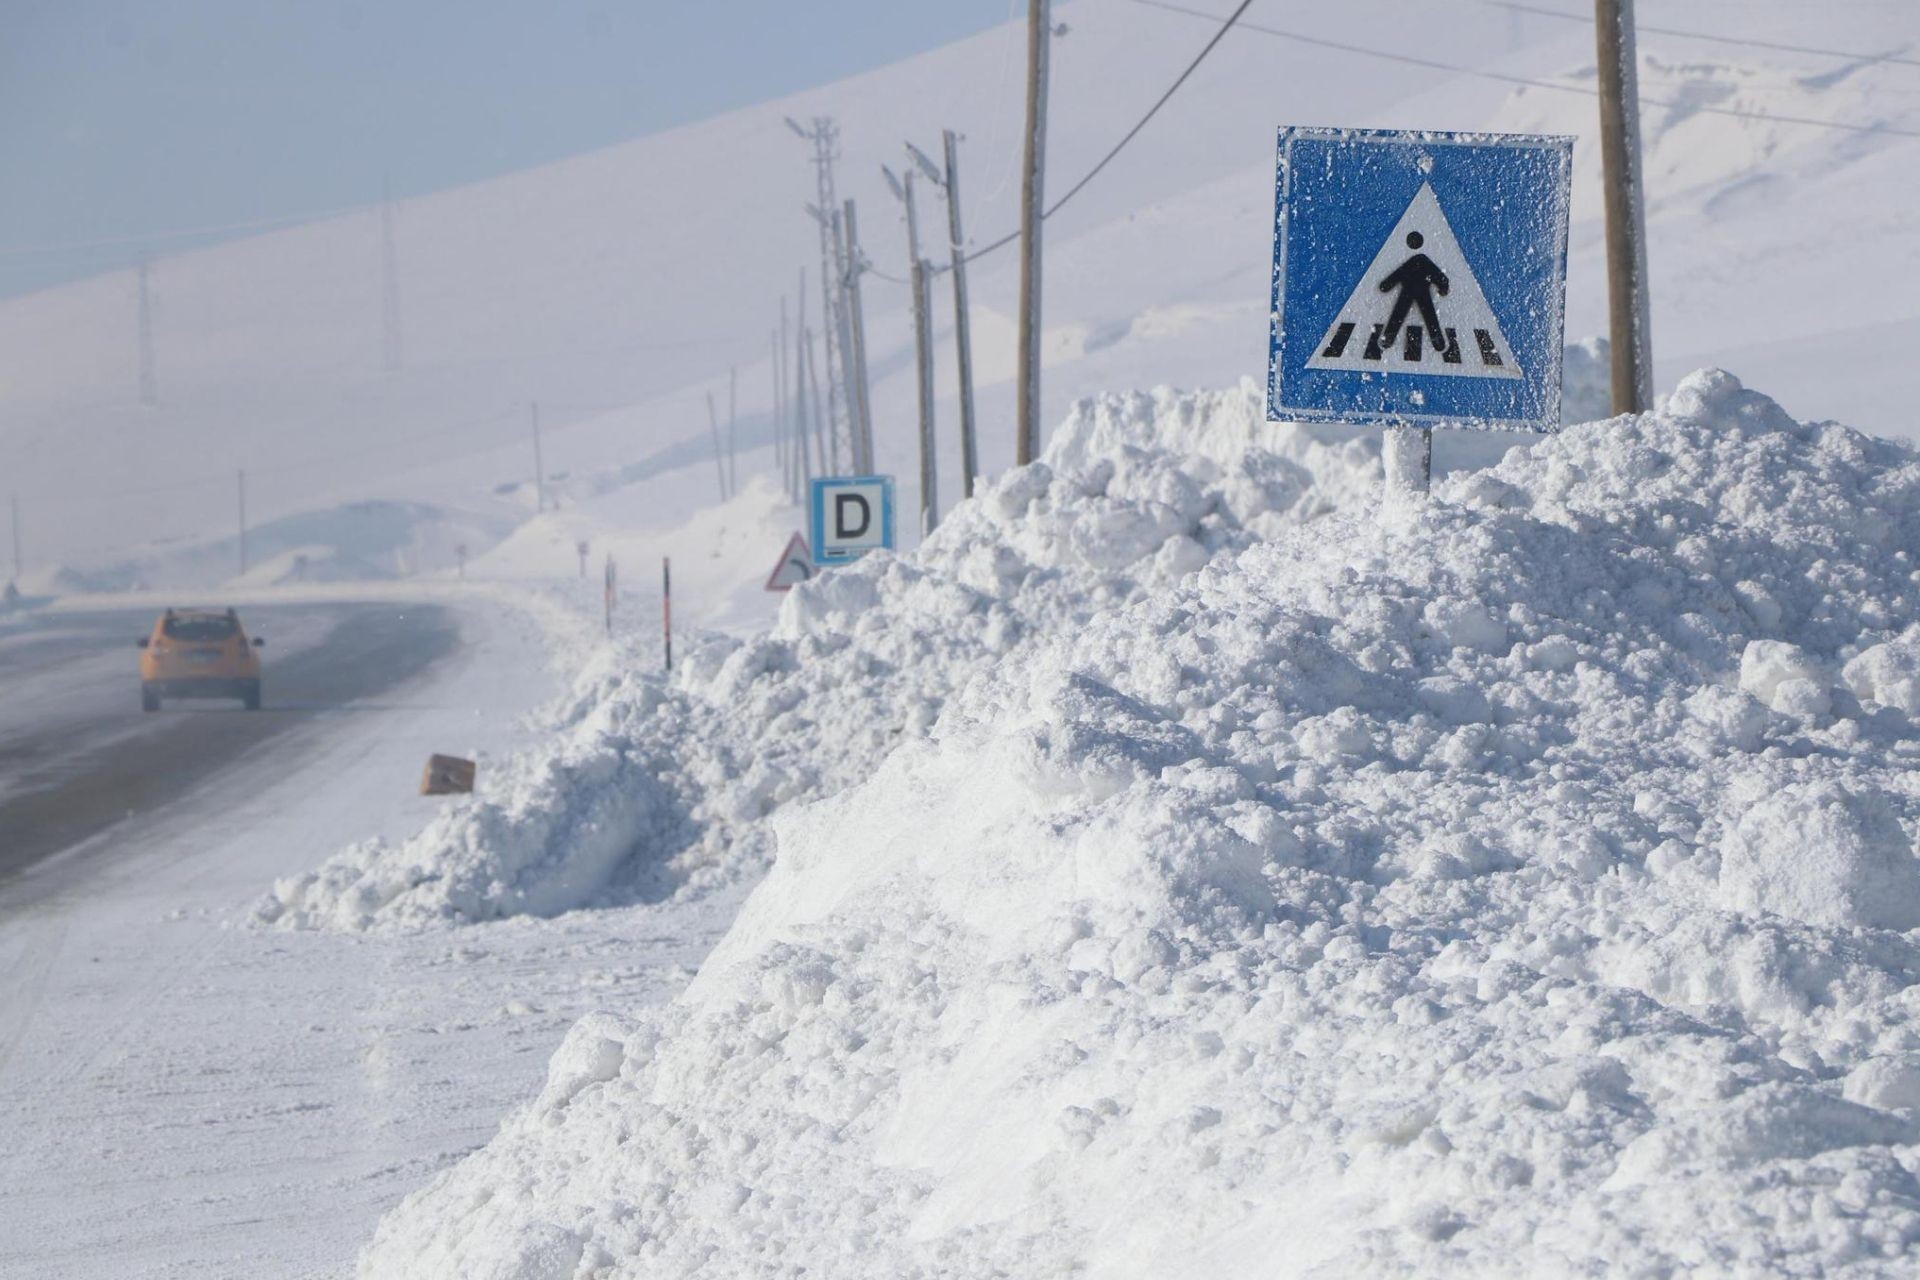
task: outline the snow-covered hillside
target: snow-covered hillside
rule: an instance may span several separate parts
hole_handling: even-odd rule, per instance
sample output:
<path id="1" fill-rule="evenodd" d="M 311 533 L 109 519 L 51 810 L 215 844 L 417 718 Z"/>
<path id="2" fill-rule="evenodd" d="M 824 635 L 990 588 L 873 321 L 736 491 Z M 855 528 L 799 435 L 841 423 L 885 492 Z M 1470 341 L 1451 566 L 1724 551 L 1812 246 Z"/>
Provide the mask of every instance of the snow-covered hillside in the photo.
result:
<path id="1" fill-rule="evenodd" d="M 1431 503 L 1371 506 L 1284 528 L 1177 587 L 1082 613 L 1005 661 L 981 654 L 929 732 L 908 734 L 863 783 L 773 818 L 780 856 L 686 996 L 660 1014 L 587 1018 L 552 1060 L 547 1087 L 482 1150 L 391 1214 L 361 1263 L 363 1275 L 681 1275 L 723 1259 L 727 1274 L 1265 1276 L 1279 1274 L 1904 1274 L 1920 1232 L 1920 1026 L 1914 1018 L 1920 679 L 1920 458 L 1835 425 L 1801 425 L 1724 373 L 1684 380 L 1663 413 L 1577 428 L 1442 485 Z M 982 508 L 1042 502 L 1038 469 L 1013 475 Z"/>
<path id="2" fill-rule="evenodd" d="M 910 138 L 931 146 L 943 125 L 963 131 L 967 228 L 978 244 L 999 237 L 1017 210 L 1019 22 L 835 85 L 541 169 L 408 202 L 398 216 L 404 367 L 382 372 L 380 220 L 372 211 L 154 262 L 151 272 L 158 407 L 138 404 L 137 286 L 125 273 L 0 304 L 0 478 L 22 494 L 29 562 L 97 571 L 137 558 L 139 544 L 223 536 L 232 526 L 233 471 L 245 467 L 256 520 L 377 497 L 519 520 L 533 508 L 530 404 L 538 401 L 562 504 L 617 484 L 645 487 L 656 511 L 649 528 L 670 529 L 711 498 L 705 398 L 738 365 L 742 440 L 765 442 L 771 388 L 765 354 L 779 299 L 819 257 L 800 204 L 812 191 L 807 152 L 780 117 L 834 114 L 843 125 L 842 189 L 859 201 L 869 257 L 893 276 L 905 265 L 901 226 L 877 170 Z M 1127 151 L 1048 225 L 1046 413 L 1055 422 L 1077 398 L 1147 382 L 1227 386 L 1263 366 L 1273 130 L 1285 122 L 1542 130 L 1579 135 L 1568 333 L 1602 333 L 1591 31 L 1579 22 L 1487 4 L 1460 5 L 1414 32 L 1388 0 L 1364 0 L 1300 14 L 1256 8 Z M 1849 5 L 1841 22 L 1800 5 L 1647 4 L 1646 25 L 1727 32 L 1772 43 L 1859 50 L 1857 58 L 1644 33 L 1655 339 L 1668 378 L 1707 355 L 1738 372 L 1759 368 L 1789 407 L 1899 434 L 1915 390 L 1905 352 L 1920 324 L 1911 295 L 1884 285 L 1920 270 L 1920 226 L 1904 180 L 1920 115 L 1910 64 L 1871 56 L 1913 43 L 1911 13 L 1897 0 Z M 1073 0 L 1057 43 L 1049 157 L 1056 192 L 1085 171 L 1159 93 L 1210 32 L 1202 16 L 1142 0 Z M 880 458 L 914 500 L 911 359 L 904 289 L 876 275 L 866 285 Z M 997 473 L 1010 457 L 1014 261 L 1006 250 L 975 264 L 973 290 L 985 466 Z M 946 291 L 939 289 L 945 502 L 958 490 Z"/>

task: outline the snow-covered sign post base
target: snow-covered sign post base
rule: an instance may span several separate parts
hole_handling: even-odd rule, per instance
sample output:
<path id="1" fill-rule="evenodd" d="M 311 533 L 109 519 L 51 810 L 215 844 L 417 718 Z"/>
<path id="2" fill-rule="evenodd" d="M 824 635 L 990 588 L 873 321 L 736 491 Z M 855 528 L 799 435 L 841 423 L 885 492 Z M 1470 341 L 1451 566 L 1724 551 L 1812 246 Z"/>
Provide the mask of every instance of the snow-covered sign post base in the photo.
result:
<path id="1" fill-rule="evenodd" d="M 1274 421 L 1326 420 L 1390 426 L 1384 451 L 1388 482 L 1424 491 L 1430 479 L 1432 427 L 1556 430 L 1559 422 L 1563 311 L 1572 138 L 1546 136 L 1286 128 L 1279 133 L 1267 417 Z"/>

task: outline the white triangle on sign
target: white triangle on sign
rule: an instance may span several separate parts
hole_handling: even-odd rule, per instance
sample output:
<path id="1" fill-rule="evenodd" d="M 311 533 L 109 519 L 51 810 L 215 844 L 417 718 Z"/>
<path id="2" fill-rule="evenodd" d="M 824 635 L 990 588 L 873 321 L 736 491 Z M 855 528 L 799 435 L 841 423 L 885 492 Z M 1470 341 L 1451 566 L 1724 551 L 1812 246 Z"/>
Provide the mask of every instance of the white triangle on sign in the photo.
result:
<path id="1" fill-rule="evenodd" d="M 1306 368 L 1508 379 L 1524 376 L 1430 184 L 1423 183 L 1307 362 Z"/>
<path id="2" fill-rule="evenodd" d="M 800 534 L 794 533 L 766 583 L 766 590 L 776 592 L 786 591 L 795 585 L 811 578 L 815 572 L 815 567 L 808 544 Z"/>

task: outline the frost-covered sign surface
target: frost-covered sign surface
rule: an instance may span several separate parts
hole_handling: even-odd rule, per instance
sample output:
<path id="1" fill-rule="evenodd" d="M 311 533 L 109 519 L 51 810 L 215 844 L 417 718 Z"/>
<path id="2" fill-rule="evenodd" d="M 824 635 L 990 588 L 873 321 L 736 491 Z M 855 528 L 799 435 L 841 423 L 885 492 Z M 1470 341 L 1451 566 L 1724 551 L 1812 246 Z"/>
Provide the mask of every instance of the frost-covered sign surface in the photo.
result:
<path id="1" fill-rule="evenodd" d="M 1279 139 L 1268 402 L 1269 419 L 1556 429 L 1559 420 L 1560 366 L 1572 140 L 1563 137 L 1286 128 Z"/>
<path id="2" fill-rule="evenodd" d="M 875 549 L 894 547 L 894 525 L 893 479 L 889 476 L 872 475 L 851 477 L 821 477 L 812 481 L 811 528 L 815 564 L 826 566 L 848 563 Z"/>

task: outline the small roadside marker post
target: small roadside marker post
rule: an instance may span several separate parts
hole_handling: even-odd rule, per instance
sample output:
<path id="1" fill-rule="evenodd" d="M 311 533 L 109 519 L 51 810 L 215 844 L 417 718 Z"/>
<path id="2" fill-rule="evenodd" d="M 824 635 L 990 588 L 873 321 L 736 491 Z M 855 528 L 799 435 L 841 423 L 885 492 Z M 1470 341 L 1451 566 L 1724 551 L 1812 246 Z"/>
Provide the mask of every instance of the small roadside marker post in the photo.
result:
<path id="1" fill-rule="evenodd" d="M 663 588 L 662 603 L 664 654 L 665 670 L 670 673 L 672 668 L 671 580 L 670 567 L 670 558 L 662 557 L 662 578 Z"/>
<path id="2" fill-rule="evenodd" d="M 610 553 L 606 556 L 604 568 L 604 605 L 606 634 L 611 637 L 613 630 L 613 618 L 616 596 L 616 570 L 614 560 Z"/>
<path id="3" fill-rule="evenodd" d="M 1432 427 L 1553 431 L 1559 427 L 1563 311 L 1572 145 L 1566 137 L 1283 127 L 1279 136 L 1267 416 L 1270 421 L 1331 421 L 1388 427 L 1382 453 L 1388 486 L 1424 493 L 1430 487 Z"/>

